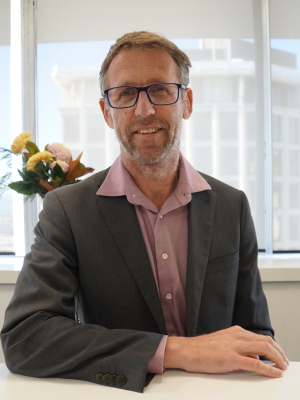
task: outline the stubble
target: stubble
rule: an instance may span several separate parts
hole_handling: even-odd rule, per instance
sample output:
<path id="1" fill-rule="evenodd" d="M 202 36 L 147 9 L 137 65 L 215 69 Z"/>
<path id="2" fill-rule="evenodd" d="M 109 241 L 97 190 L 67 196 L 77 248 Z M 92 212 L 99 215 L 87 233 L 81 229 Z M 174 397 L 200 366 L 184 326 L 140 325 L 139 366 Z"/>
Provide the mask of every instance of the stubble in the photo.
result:
<path id="1" fill-rule="evenodd" d="M 127 126 L 123 132 L 115 131 L 116 135 L 121 147 L 121 153 L 122 161 L 127 170 L 141 173 L 146 177 L 150 179 L 161 179 L 168 175 L 178 168 L 179 164 L 180 140 L 182 127 L 182 121 L 181 117 L 171 125 L 165 121 L 149 116 L 149 117 L 137 120 L 134 124 Z M 150 125 L 158 127 L 164 132 L 164 137 L 162 141 L 160 135 L 144 142 L 144 146 L 139 146 L 138 141 L 135 141 L 134 132 L 143 125 L 145 126 Z"/>

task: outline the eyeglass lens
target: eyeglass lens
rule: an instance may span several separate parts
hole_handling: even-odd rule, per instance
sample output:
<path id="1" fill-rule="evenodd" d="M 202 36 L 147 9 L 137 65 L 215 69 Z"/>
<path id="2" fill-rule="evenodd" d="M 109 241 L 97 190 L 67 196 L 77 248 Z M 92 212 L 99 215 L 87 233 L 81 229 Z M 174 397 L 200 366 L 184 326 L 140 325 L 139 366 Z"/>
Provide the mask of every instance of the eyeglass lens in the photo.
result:
<path id="1" fill-rule="evenodd" d="M 160 105 L 165 104 L 163 105 L 171 104 L 177 101 L 178 93 L 179 90 L 177 85 L 173 84 L 160 84 L 148 87 L 148 94 L 151 100 L 155 104 Z M 136 100 L 138 94 L 138 90 L 134 88 L 130 87 L 121 87 L 119 88 L 110 89 L 108 93 L 110 103 L 112 107 L 122 108 L 129 107 L 133 106 Z"/>

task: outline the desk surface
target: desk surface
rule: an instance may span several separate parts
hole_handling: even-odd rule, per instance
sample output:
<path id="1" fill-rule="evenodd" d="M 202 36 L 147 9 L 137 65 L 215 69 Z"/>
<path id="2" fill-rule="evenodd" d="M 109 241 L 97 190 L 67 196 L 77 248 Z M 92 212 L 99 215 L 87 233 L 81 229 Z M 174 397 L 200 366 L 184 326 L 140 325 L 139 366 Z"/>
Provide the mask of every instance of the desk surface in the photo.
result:
<path id="1" fill-rule="evenodd" d="M 207 400 L 261 400 L 284 400 L 300 400 L 300 363 L 293 362 L 284 373 L 284 377 L 275 379 L 264 377 L 254 373 L 243 371 L 219 375 L 193 374 L 177 370 L 170 370 L 161 375 L 156 375 L 152 382 L 145 389 L 143 394 L 98 385 L 83 381 L 46 378 L 32 378 L 11 374 L 4 364 L 0 364 L 0 400 L 55 400 L 66 399 L 79 400 L 108 399 L 112 400 L 121 399 L 170 400 L 196 399 Z"/>

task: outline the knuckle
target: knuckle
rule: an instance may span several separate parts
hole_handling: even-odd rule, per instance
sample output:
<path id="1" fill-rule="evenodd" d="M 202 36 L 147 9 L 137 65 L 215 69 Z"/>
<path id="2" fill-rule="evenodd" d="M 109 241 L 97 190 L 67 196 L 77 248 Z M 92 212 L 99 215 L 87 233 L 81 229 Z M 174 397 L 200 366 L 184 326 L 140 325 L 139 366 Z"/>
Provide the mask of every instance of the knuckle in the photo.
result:
<path id="1" fill-rule="evenodd" d="M 260 360 L 256 359 L 253 359 L 253 365 L 256 370 L 259 370 L 261 368 L 261 364 Z"/>
<path id="2" fill-rule="evenodd" d="M 268 352 L 272 351 L 273 348 L 271 344 L 267 342 L 264 342 L 263 345 L 263 347 L 266 352 Z"/>
<path id="3" fill-rule="evenodd" d="M 241 332 L 243 331 L 241 330 L 243 330 L 240 326 L 236 325 L 232 327 L 232 330 L 238 333 Z"/>
<path id="4" fill-rule="evenodd" d="M 272 338 L 269 336 L 267 336 L 261 335 L 264 336 L 266 341 L 271 344 L 274 342 Z"/>

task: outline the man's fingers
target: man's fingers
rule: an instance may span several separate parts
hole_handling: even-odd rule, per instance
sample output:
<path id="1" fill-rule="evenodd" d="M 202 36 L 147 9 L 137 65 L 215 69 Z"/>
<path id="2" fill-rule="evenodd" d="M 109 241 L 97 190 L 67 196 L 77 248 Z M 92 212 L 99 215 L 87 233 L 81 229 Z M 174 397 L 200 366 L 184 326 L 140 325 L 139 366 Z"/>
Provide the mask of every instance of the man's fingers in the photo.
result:
<path id="1" fill-rule="evenodd" d="M 257 355 L 251 354 L 249 354 L 246 356 L 254 359 L 258 359 L 259 361 L 259 356 Z"/>
<path id="2" fill-rule="evenodd" d="M 281 356 L 287 365 L 289 365 L 289 361 L 286 356 L 284 352 L 277 342 L 275 342 L 270 336 L 258 334 L 248 331 L 244 329 L 239 326 L 236 326 L 216 332 L 213 334 L 217 334 L 217 336 L 222 336 L 228 334 L 233 335 L 234 339 L 235 337 L 239 340 L 245 341 L 249 342 L 250 341 L 256 341 L 254 342 L 260 341 L 269 343 L 272 347 L 274 347 Z M 268 356 L 266 354 L 262 354 L 260 355 L 264 355 Z M 257 352 L 254 353 L 257 354 Z"/>
<path id="3" fill-rule="evenodd" d="M 280 353 L 269 343 L 265 341 L 261 341 L 253 342 L 255 341 L 251 341 L 246 343 L 241 342 L 243 343 L 243 348 L 237 353 L 247 356 L 248 354 L 252 354 L 261 355 L 265 356 L 275 363 L 280 369 L 284 370 L 287 368 L 287 364 L 286 364 L 284 359 Z"/>
<path id="4" fill-rule="evenodd" d="M 244 337 L 244 340 L 246 340 L 266 342 L 268 343 L 277 350 L 277 351 L 282 357 L 286 363 L 288 365 L 289 365 L 289 361 L 286 356 L 284 352 L 278 343 L 277 343 L 269 336 L 258 334 L 252 333 L 254 332 L 244 331 L 247 332 Z M 265 355 L 267 354 L 263 354 L 261 355 Z"/>
<path id="5" fill-rule="evenodd" d="M 241 369 L 249 371 L 256 372 L 262 375 L 274 378 L 282 377 L 283 373 L 282 370 L 272 366 L 264 363 L 258 360 L 252 359 L 248 357 L 244 357 L 240 356 L 239 359 L 238 364 L 240 368 L 238 369 Z"/>

